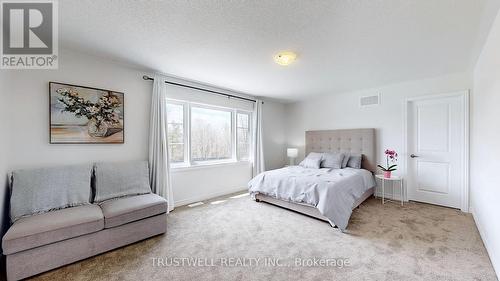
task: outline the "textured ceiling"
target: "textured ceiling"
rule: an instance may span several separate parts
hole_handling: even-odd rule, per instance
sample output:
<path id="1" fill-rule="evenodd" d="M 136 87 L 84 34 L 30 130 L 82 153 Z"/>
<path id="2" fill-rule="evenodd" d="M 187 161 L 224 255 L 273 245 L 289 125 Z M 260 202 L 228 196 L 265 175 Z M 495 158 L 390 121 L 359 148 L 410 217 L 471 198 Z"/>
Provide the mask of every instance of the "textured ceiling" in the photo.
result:
<path id="1" fill-rule="evenodd" d="M 471 70 L 491 22 L 498 6 L 491 0 L 334 0 L 327 1 L 307 0 L 237 1 L 208 0 L 140 1 L 123 0 L 119 1 L 59 0 L 60 18 L 60 39 L 62 47 L 107 57 L 141 67 L 254 95 L 287 100 L 300 100 L 310 96 L 380 86 L 384 84 Z M 298 55 L 298 60 L 292 66 L 284 67 L 273 63 L 273 55 L 281 50 L 294 50 Z"/>

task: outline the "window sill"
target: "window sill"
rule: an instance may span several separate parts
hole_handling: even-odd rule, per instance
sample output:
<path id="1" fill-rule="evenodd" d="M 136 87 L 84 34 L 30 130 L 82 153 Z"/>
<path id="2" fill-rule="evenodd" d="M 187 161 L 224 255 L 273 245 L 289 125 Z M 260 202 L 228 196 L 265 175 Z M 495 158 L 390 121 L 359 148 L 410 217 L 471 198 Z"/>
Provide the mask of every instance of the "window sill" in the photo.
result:
<path id="1" fill-rule="evenodd" d="M 179 165 L 171 166 L 171 171 L 174 173 L 179 172 L 196 170 L 200 169 L 215 168 L 229 166 L 246 166 L 246 165 L 250 166 L 251 162 L 247 160 L 243 161 L 223 161 L 207 163 L 201 163 L 189 165 Z"/>

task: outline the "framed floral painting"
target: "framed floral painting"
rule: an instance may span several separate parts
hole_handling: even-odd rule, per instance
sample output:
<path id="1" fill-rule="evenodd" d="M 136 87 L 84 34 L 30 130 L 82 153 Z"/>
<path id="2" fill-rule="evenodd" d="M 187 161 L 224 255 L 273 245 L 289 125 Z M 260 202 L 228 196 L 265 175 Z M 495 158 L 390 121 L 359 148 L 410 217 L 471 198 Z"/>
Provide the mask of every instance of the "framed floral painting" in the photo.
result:
<path id="1" fill-rule="evenodd" d="M 105 144 L 117 144 L 124 143 L 124 93 L 108 90 L 67 84 L 54 82 L 49 82 L 50 110 L 50 143 L 55 144 L 90 144 L 94 143 Z"/>

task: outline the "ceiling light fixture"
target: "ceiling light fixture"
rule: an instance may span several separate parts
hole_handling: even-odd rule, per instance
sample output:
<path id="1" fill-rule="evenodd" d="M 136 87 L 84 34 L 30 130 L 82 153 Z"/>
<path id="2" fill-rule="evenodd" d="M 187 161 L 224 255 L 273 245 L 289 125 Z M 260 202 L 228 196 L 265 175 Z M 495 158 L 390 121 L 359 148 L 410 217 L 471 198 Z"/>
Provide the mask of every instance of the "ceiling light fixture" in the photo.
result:
<path id="1" fill-rule="evenodd" d="M 278 64 L 284 66 L 290 65 L 292 63 L 296 60 L 297 56 L 294 52 L 288 51 L 282 51 L 284 52 L 280 52 L 274 56 L 274 61 Z"/>

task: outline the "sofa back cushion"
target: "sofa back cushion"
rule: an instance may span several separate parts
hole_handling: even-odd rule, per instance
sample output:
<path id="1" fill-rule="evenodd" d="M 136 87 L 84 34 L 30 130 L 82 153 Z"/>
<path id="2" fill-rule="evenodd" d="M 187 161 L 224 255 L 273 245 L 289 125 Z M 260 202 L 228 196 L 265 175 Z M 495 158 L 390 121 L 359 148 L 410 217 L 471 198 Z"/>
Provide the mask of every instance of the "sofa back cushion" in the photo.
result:
<path id="1" fill-rule="evenodd" d="M 95 185 L 95 197 L 94 201 L 98 203 L 106 200 L 131 195 L 145 194 L 151 192 L 149 181 L 149 172 L 148 163 L 145 161 L 138 161 L 134 162 L 114 163 L 97 163 L 94 165 Z"/>
<path id="2" fill-rule="evenodd" d="M 17 170 L 12 172 L 11 196 L 10 201 L 10 213 L 11 221 L 14 222 L 20 218 L 53 210 L 82 205 L 90 203 L 91 191 L 91 185 L 92 165 L 76 165 L 57 167 L 35 169 Z"/>

